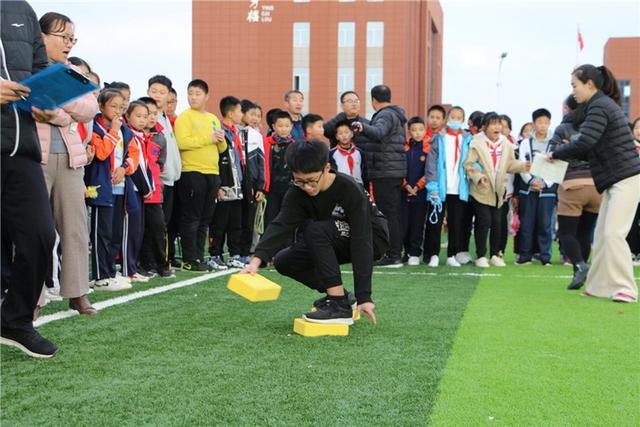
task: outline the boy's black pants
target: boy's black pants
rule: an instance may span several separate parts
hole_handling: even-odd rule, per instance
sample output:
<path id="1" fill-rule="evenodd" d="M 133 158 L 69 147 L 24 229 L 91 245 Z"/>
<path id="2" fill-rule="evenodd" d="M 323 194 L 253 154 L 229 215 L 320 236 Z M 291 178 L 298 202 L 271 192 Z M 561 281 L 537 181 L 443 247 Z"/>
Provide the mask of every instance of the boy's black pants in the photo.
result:
<path id="1" fill-rule="evenodd" d="M 402 201 L 400 206 L 401 220 L 401 225 L 405 254 L 407 256 L 412 256 L 419 257 L 422 251 L 423 237 L 428 206 L 428 202 L 425 200 L 423 201 L 416 201 L 412 202 Z"/>
<path id="2" fill-rule="evenodd" d="M 486 257 L 487 245 L 487 238 L 490 233 L 490 256 L 497 256 L 500 250 L 500 237 L 502 232 L 501 225 L 501 211 L 496 207 L 483 204 L 470 197 L 474 208 L 475 214 L 475 231 L 474 235 L 475 239 L 477 258 Z"/>
<path id="3" fill-rule="evenodd" d="M 350 238 L 341 236 L 333 219 L 324 221 L 308 221 L 299 234 L 300 238 L 291 246 L 278 252 L 273 259 L 274 266 L 279 273 L 300 282 L 311 289 L 324 293 L 329 288 L 343 284 L 339 265 L 349 263 L 351 259 Z M 374 239 L 374 259 L 378 259 L 383 255 L 379 247 L 386 249 L 386 243 L 378 245 Z"/>
<path id="4" fill-rule="evenodd" d="M 203 261 L 205 244 L 208 236 L 208 229 L 213 217 L 216 204 L 218 190 L 220 185 L 220 179 L 218 175 L 195 172 L 183 172 L 178 189 L 181 213 L 180 231 L 184 262 L 192 263 L 198 260 Z"/>
<path id="5" fill-rule="evenodd" d="M 238 200 L 234 201 L 218 202 L 214 214 L 213 220 L 209 229 L 209 252 L 211 256 L 221 256 L 224 248 L 225 238 L 226 236 L 227 245 L 231 256 L 242 254 L 243 246 L 242 214 L 243 208 L 243 200 Z"/>
<path id="6" fill-rule="evenodd" d="M 159 272 L 167 269 L 167 256 L 166 251 L 167 247 L 165 218 L 162 205 L 158 203 L 145 205 L 144 214 L 145 218 L 144 225 L 144 234 L 140 256 L 140 265 L 147 270 L 154 268 Z"/>

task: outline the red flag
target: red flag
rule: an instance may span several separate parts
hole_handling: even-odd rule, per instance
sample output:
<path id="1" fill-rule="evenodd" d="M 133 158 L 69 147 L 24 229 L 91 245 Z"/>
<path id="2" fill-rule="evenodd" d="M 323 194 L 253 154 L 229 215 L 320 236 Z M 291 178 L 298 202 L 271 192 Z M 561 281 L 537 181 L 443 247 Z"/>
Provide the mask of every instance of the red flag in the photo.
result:
<path id="1" fill-rule="evenodd" d="M 578 44 L 580 51 L 582 51 L 584 47 L 584 41 L 581 33 L 579 29 L 578 30 Z"/>

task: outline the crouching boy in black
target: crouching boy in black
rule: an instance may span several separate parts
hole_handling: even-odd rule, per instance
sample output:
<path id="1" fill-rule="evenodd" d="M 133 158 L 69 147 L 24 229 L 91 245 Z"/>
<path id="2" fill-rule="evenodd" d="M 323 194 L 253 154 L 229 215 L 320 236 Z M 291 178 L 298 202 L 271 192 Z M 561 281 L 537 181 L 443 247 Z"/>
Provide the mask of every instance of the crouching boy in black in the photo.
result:
<path id="1" fill-rule="evenodd" d="M 292 278 L 326 295 L 313 303 L 316 310 L 302 315 L 308 322 L 352 324 L 352 305 L 357 303 L 357 308 L 375 323 L 374 303 L 371 298 L 371 286 L 373 262 L 385 253 L 389 244 L 387 221 L 372 203 L 363 188 L 352 177 L 330 170 L 328 146 L 319 141 L 297 141 L 287 148 L 285 160 L 293 175 L 293 185 L 288 190 L 284 198 L 281 210 L 267 228 L 255 250 L 255 255 L 243 272 L 255 274 L 265 260 L 269 260 L 298 227 L 297 240 L 293 245 L 278 252 L 273 259 L 276 270 L 281 274 Z M 355 288 L 355 296 L 344 289 L 339 264 L 352 263 Z"/>

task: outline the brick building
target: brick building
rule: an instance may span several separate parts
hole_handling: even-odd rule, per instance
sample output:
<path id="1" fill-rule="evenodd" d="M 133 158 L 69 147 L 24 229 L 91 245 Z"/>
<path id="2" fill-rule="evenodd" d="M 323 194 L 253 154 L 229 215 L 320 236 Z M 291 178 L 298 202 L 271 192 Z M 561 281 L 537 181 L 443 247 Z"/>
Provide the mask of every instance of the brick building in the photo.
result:
<path id="1" fill-rule="evenodd" d="M 604 49 L 604 65 L 611 69 L 613 73 L 618 80 L 623 99 L 622 107 L 629 121 L 633 121 L 640 116 L 640 37 L 623 37 L 621 38 L 609 38 Z"/>
<path id="2" fill-rule="evenodd" d="M 210 111 L 217 112 L 219 98 L 228 94 L 257 101 L 265 109 L 283 106 L 283 93 L 295 87 L 305 94 L 305 112 L 311 111 L 327 117 L 333 116 L 339 109 L 338 95 L 347 90 L 355 90 L 364 102 L 361 111 L 369 115 L 373 114 L 368 93 L 371 87 L 383 83 L 392 87 L 393 102 L 405 107 L 408 115 L 425 114 L 427 105 L 441 102 L 442 85 L 443 12 L 438 1 L 428 0 L 404 1 L 358 0 L 352 1 L 288 0 L 193 1 L 193 76 L 207 81 L 211 89 Z"/>

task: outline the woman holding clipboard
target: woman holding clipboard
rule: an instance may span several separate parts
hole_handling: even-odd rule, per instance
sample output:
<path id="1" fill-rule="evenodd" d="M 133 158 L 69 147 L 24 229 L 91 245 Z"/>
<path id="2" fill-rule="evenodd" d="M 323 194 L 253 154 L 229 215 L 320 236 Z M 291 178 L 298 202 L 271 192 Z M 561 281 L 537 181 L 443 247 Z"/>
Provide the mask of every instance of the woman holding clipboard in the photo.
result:
<path id="1" fill-rule="evenodd" d="M 609 69 L 603 66 L 583 65 L 574 70 L 572 77 L 573 96 L 578 103 L 585 103 L 585 118 L 580 127 L 578 139 L 560 147 L 547 155 L 549 160 L 557 159 L 586 158 L 589 162 L 596 188 L 603 196 L 595 231 L 592 261 L 586 280 L 586 290 L 582 295 L 609 298 L 617 302 L 637 302 L 638 290 L 634 278 L 631 254 L 625 238 L 630 229 L 636 207 L 640 200 L 640 159 L 635 150 L 632 136 L 620 104 L 620 93 L 617 81 Z"/>
<path id="2" fill-rule="evenodd" d="M 69 307 L 85 315 L 93 315 L 97 312 L 91 305 L 87 296 L 89 291 L 88 280 L 88 262 L 87 249 L 89 239 L 87 225 L 87 213 L 85 201 L 84 166 L 92 160 L 94 154 L 93 147 L 85 147 L 78 131 L 78 123 L 92 120 L 98 109 L 97 101 L 91 92 L 55 110 L 54 118 L 46 122 L 36 123 L 42 151 L 42 163 L 56 229 L 59 236 L 62 253 L 60 276 L 60 296 L 69 299 Z M 79 71 L 68 63 L 69 53 L 77 41 L 74 34 L 74 24 L 67 16 L 53 12 L 49 12 L 42 16 L 39 21 L 49 62 L 66 64 Z"/>

